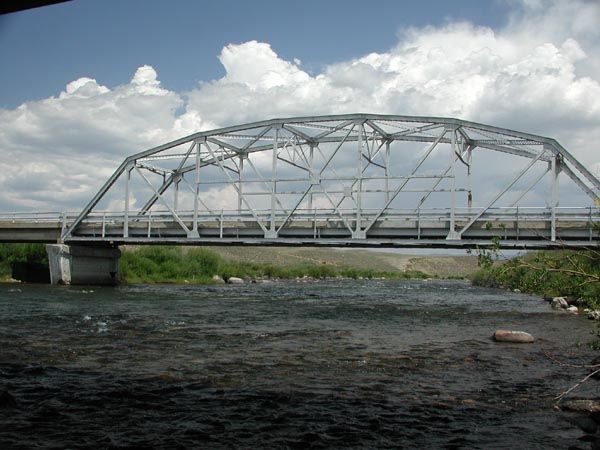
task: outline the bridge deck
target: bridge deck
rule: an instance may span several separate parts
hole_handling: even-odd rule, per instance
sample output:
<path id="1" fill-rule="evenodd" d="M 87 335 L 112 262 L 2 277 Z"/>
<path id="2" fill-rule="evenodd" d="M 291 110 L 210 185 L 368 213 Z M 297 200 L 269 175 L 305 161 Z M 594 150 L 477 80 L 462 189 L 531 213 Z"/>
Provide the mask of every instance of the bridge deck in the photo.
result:
<path id="1" fill-rule="evenodd" d="M 598 226 L 600 215 L 591 208 L 560 208 L 553 215 L 551 209 L 503 209 L 499 208 L 482 214 L 462 235 L 460 239 L 449 239 L 449 210 L 396 211 L 377 217 L 367 211 L 361 217 L 361 228 L 373 221 L 364 236 L 352 235 L 357 226 L 357 217 L 340 211 L 316 211 L 297 214 L 292 217 L 281 215 L 274 217 L 273 223 L 267 211 L 256 215 L 226 211 L 216 214 L 199 215 L 196 220 L 197 235 L 188 231 L 194 229 L 193 213 L 179 213 L 180 223 L 167 212 L 138 215 L 118 213 L 105 213 L 92 216 L 79 225 L 77 232 L 64 242 L 71 242 L 120 245 L 126 244 L 231 245 L 294 245 L 317 246 L 473 248 L 498 244 L 503 248 L 537 248 L 586 247 L 598 244 Z M 0 216 L 0 242 L 59 242 L 62 231 L 74 220 L 74 215 L 54 213 L 24 215 Z M 477 210 L 461 211 L 455 215 L 455 230 L 459 230 L 471 220 Z M 551 240 L 553 223 L 556 231 L 555 240 Z M 269 235 L 272 224 L 276 232 Z"/>

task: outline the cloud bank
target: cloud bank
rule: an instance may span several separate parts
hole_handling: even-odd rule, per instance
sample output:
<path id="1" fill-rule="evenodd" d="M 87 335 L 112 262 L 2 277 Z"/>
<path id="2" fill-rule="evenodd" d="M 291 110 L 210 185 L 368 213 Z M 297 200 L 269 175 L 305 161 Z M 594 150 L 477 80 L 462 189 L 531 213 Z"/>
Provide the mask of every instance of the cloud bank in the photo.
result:
<path id="1" fill-rule="evenodd" d="M 157 72 L 149 65 L 139 67 L 128 83 L 109 88 L 90 76 L 69 82 L 63 91 L 52 97 L 23 104 L 13 110 L 0 110 L 0 210 L 78 210 L 87 202 L 110 174 L 127 155 L 200 130 L 275 117 L 360 112 L 389 114 L 451 116 L 554 137 L 596 173 L 600 167 L 600 155 L 593 144 L 600 140 L 600 16 L 600 3 L 589 1 L 529 1 L 514 3 L 514 10 L 506 27 L 496 30 L 464 22 L 452 22 L 440 27 L 411 28 L 400 31 L 397 45 L 385 53 L 373 53 L 327 66 L 315 74 L 303 70 L 301 62 L 281 59 L 269 43 L 252 41 L 225 45 L 218 58 L 226 73 L 218 80 L 202 81 L 191 92 L 173 92 L 162 87 Z"/>

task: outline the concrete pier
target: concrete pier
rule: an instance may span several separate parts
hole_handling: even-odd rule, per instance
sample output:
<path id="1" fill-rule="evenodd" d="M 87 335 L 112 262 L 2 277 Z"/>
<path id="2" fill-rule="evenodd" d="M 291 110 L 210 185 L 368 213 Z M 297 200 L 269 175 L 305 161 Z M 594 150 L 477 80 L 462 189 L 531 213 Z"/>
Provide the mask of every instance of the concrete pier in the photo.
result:
<path id="1" fill-rule="evenodd" d="M 118 274 L 118 263 L 121 253 L 118 248 L 100 247 L 91 247 L 75 245 L 53 244 L 46 244 L 49 263 L 51 284 L 80 285 L 116 285 L 119 279 Z"/>

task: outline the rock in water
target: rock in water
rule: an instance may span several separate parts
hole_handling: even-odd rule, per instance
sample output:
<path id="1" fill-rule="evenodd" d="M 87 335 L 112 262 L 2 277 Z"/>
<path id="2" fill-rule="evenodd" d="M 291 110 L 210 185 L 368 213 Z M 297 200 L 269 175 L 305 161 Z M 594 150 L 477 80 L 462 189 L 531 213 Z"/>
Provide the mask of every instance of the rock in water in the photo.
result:
<path id="1" fill-rule="evenodd" d="M 582 416 L 576 418 L 572 420 L 574 424 L 584 432 L 589 434 L 593 434 L 597 432 L 598 427 L 597 423 L 591 418 L 587 416 Z"/>
<path id="2" fill-rule="evenodd" d="M 554 297 L 551 302 L 551 304 L 552 308 L 559 309 L 565 309 L 569 306 L 568 303 L 564 297 Z"/>
<path id="3" fill-rule="evenodd" d="M 566 311 L 577 314 L 578 312 L 578 307 L 573 305 L 566 308 Z"/>
<path id="4" fill-rule="evenodd" d="M 535 339 L 532 335 L 526 332 L 521 331 L 501 330 L 497 330 L 493 336 L 494 340 L 500 342 L 526 343 L 533 343 Z"/>
<path id="5" fill-rule="evenodd" d="M 235 277 L 230 277 L 227 279 L 227 283 L 230 284 L 243 284 L 244 282 L 241 278 Z"/>

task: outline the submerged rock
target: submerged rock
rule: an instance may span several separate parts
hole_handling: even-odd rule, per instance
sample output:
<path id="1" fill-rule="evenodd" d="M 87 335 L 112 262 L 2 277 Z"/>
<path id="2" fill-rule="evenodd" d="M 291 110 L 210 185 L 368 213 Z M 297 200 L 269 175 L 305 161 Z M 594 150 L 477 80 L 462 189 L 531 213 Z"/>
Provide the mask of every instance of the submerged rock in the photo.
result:
<path id="1" fill-rule="evenodd" d="M 230 284 L 244 284 L 244 280 L 240 278 L 236 277 L 230 277 L 227 279 L 227 283 Z"/>
<path id="2" fill-rule="evenodd" d="M 502 342 L 525 343 L 531 343 L 535 341 L 534 337 L 530 334 L 526 332 L 520 331 L 503 330 L 499 329 L 494 333 L 493 337 L 495 341 Z"/>
<path id="3" fill-rule="evenodd" d="M 598 427 L 597 423 L 591 418 L 588 416 L 582 416 L 574 419 L 572 421 L 576 426 L 584 432 L 589 434 L 593 434 L 597 432 Z"/>
<path id="4" fill-rule="evenodd" d="M 569 306 L 567 300 L 563 297 L 554 297 L 551 302 L 551 304 L 552 308 L 559 309 L 565 309 Z"/>
<path id="5" fill-rule="evenodd" d="M 12 394 L 6 390 L 3 390 L 0 394 L 0 409 L 12 409 L 17 407 L 17 402 L 15 398 Z"/>

